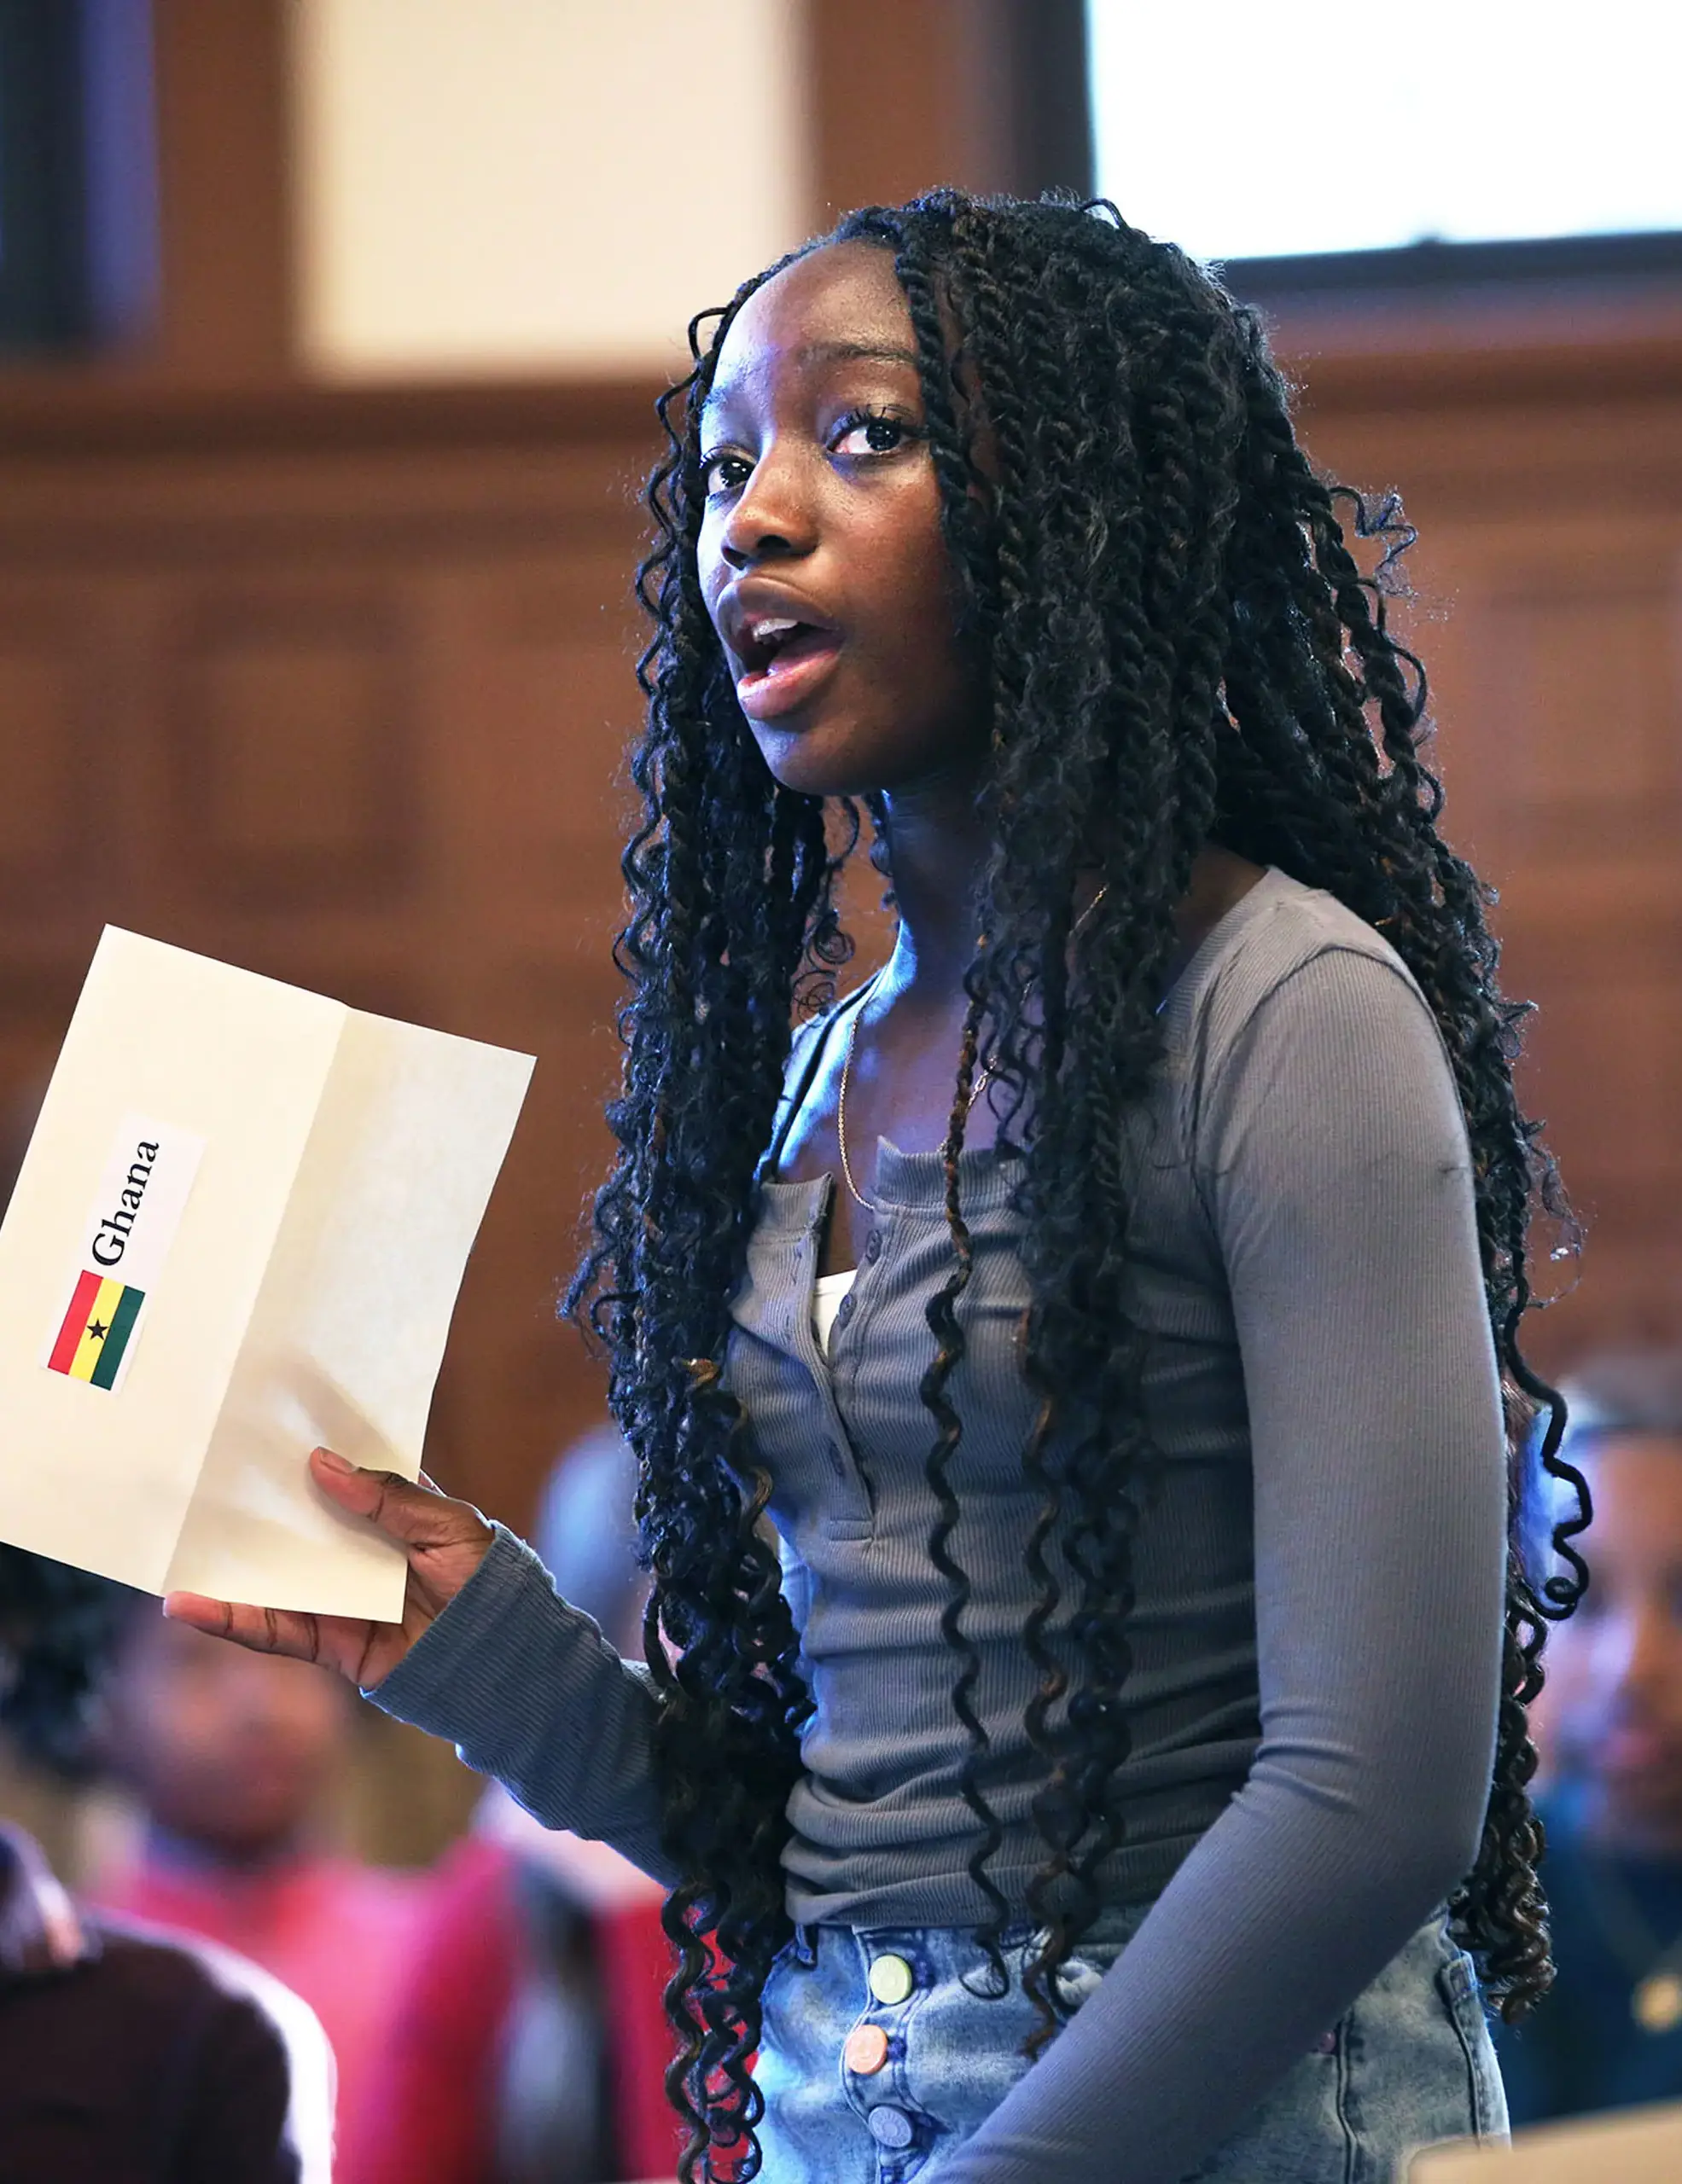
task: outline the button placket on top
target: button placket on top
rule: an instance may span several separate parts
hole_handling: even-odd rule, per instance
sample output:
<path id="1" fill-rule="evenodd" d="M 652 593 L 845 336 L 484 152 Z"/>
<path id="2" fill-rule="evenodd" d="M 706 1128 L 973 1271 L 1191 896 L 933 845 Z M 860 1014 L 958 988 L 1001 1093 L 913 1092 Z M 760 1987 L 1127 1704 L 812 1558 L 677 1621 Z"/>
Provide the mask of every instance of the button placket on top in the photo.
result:
<path id="1" fill-rule="evenodd" d="M 824 1356 L 824 1367 L 832 1384 L 841 1380 L 836 1368 L 841 1362 L 847 1331 L 861 1313 L 869 1311 L 880 1277 L 874 1273 L 888 1246 L 888 1232 L 895 1223 L 898 1210 L 892 1203 L 880 1203 L 875 1207 L 873 1224 L 867 1234 L 854 1275 L 853 1285 L 841 1300 L 829 1350 Z"/>
<path id="2" fill-rule="evenodd" d="M 788 1132 L 816 1079 L 831 1034 L 850 1008 L 863 1008 L 874 980 L 829 1014 L 816 1026 L 800 1066 L 785 1083 L 774 1121 L 771 1143 L 756 1171 L 756 1181 L 769 1189 L 760 1207 L 763 1220 L 772 1193 L 803 1188 L 806 1193 L 803 1233 L 790 1248 L 794 1304 L 780 1331 L 792 1354 L 806 1369 L 824 1413 L 828 1467 L 855 1513 L 830 1524 L 829 1530 L 868 1537 L 874 1523 L 874 1503 L 836 1400 L 828 1359 L 818 1342 L 812 1321 L 814 1292 L 824 1231 L 836 1191 L 833 1177 L 824 1176 L 804 1186 L 777 1183 L 776 1173 Z"/>
<path id="3" fill-rule="evenodd" d="M 834 1366 L 819 1345 L 812 1322 L 813 1296 L 824 1233 L 835 1192 L 833 1179 L 818 1178 L 802 1233 L 794 1248 L 797 1269 L 794 1310 L 787 1338 L 793 1353 L 806 1368 L 822 1409 L 829 1470 L 851 1502 L 853 1519 L 869 1527 L 873 1520 L 873 1502 L 848 1429 L 837 1400 Z"/>
<path id="4" fill-rule="evenodd" d="M 873 1313 L 883 1276 L 878 1269 L 892 1257 L 890 1233 L 899 1216 L 893 1204 L 879 1204 L 860 1258 L 853 1285 L 841 1303 L 828 1354 L 824 1358 L 826 1398 L 839 1420 L 852 1409 L 864 1359 L 863 1337 L 852 1334 L 853 1326 L 863 1327 Z M 846 1441 L 860 1486 L 870 1500 L 874 1528 L 875 1501 L 867 1469 L 849 1431 Z"/>

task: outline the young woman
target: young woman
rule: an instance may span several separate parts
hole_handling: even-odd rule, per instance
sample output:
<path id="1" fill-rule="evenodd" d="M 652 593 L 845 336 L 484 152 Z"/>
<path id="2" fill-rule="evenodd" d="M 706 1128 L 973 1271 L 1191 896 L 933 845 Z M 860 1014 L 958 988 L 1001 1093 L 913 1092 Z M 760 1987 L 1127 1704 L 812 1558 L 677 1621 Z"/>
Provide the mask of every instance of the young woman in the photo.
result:
<path id="1" fill-rule="evenodd" d="M 621 1664 L 509 1535 L 439 1496 L 314 1460 L 324 1489 L 406 1543 L 414 1575 L 401 1627 L 352 1625 L 177 1599 L 172 1611 L 243 1640 L 330 1660 L 396 1713 L 451 1737 L 547 1821 L 606 1838 L 669 1883 L 684 2175 L 985 2184 L 1388 2177 L 1414 2143 L 1504 2127 L 1477 1989 L 1520 2012 L 1550 1979 L 1525 1722 L 1545 1618 L 1575 1598 L 1576 1556 L 1537 1595 L 1508 1545 L 1508 1432 L 1548 1396 L 1517 1351 L 1537 1154 L 1510 1086 L 1518 1009 L 1499 998 L 1479 883 L 1437 834 L 1438 788 L 1417 753 L 1424 682 L 1345 543 L 1337 507 L 1373 522 L 1303 458 L 1257 323 L 1192 264 L 1097 206 L 983 201 L 946 192 L 854 215 L 693 328 L 695 369 L 661 405 L 671 444 L 653 479 L 643 823 L 630 845 L 626 1087 L 611 1115 L 621 1150 L 573 1301 L 607 1335 L 654 1577 L 644 1666 Z M 790 1038 L 797 1004 L 838 963 L 833 813 L 867 807 L 899 923 L 879 976 Z"/>

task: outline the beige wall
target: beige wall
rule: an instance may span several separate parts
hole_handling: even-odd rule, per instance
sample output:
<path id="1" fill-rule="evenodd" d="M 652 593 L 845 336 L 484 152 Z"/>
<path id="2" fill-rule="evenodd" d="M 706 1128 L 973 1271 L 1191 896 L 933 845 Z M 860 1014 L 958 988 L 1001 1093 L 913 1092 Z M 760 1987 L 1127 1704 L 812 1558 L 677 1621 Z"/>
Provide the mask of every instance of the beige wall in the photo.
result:
<path id="1" fill-rule="evenodd" d="M 295 0 L 292 20 L 301 346 L 308 366 L 330 377 L 663 370 L 679 355 L 687 318 L 815 226 L 807 166 L 802 0 Z"/>

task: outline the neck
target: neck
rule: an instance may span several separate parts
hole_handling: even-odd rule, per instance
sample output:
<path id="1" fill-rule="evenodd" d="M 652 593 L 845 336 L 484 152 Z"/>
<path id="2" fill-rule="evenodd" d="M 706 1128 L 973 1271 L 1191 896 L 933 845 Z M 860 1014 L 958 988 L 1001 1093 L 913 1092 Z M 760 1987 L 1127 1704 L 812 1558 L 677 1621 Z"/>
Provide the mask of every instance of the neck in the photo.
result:
<path id="1" fill-rule="evenodd" d="M 885 797 L 887 845 L 899 927 L 894 957 L 893 983 L 906 991 L 934 999 L 955 993 L 975 954 L 975 901 L 990 843 L 976 809 L 977 779 L 968 772 L 928 781 Z"/>
<path id="2" fill-rule="evenodd" d="M 976 810 L 976 783 L 968 779 L 932 782 L 886 798 L 888 848 L 900 925 L 888 980 L 899 992 L 937 1002 L 954 996 L 975 954 L 976 898 L 991 842 Z M 1179 974 L 1203 938 L 1262 876 L 1260 868 L 1217 845 L 1208 845 L 1195 859 L 1189 892 L 1175 909 L 1180 943 L 1167 973 L 1170 981 Z M 1087 907 L 1097 892 L 1098 878 L 1093 874 L 1076 897 L 1076 914 Z"/>

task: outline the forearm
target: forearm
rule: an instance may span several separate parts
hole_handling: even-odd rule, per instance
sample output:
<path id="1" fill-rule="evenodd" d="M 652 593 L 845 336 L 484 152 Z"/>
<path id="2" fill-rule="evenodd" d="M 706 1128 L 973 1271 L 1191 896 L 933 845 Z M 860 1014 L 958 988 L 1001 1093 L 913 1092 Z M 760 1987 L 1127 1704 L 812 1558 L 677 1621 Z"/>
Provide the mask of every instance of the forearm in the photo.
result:
<path id="1" fill-rule="evenodd" d="M 676 1877 L 661 1850 L 653 1752 L 656 1703 L 645 1672 L 620 1659 L 591 1620 L 560 1598 L 539 1561 L 514 1535 L 501 1526 L 478 1571 L 390 1675 L 364 1694 L 389 1715 L 455 1742 L 467 1764 L 498 1780 L 544 1824 L 606 1841 L 647 1873 L 669 1885 Z"/>
<path id="2" fill-rule="evenodd" d="M 1458 1674 L 1449 1648 L 1464 1635 L 1464 1609 L 1421 1567 L 1412 1643 L 1435 1663 L 1421 1674 L 1400 1667 L 1393 1711 L 1379 1682 L 1356 1676 L 1351 1705 L 1321 1709 L 1308 1694 L 1278 1700 L 1248 1783 L 1184 1863 L 1132 1941 L 1048 2052 L 952 2163 L 949 2184 L 1176 2184 L 1243 2126 L 1247 2117 L 1332 2028 L 1466 1873 L 1474 1856 L 1488 1787 L 1487 1644 L 1479 1633 Z"/>

